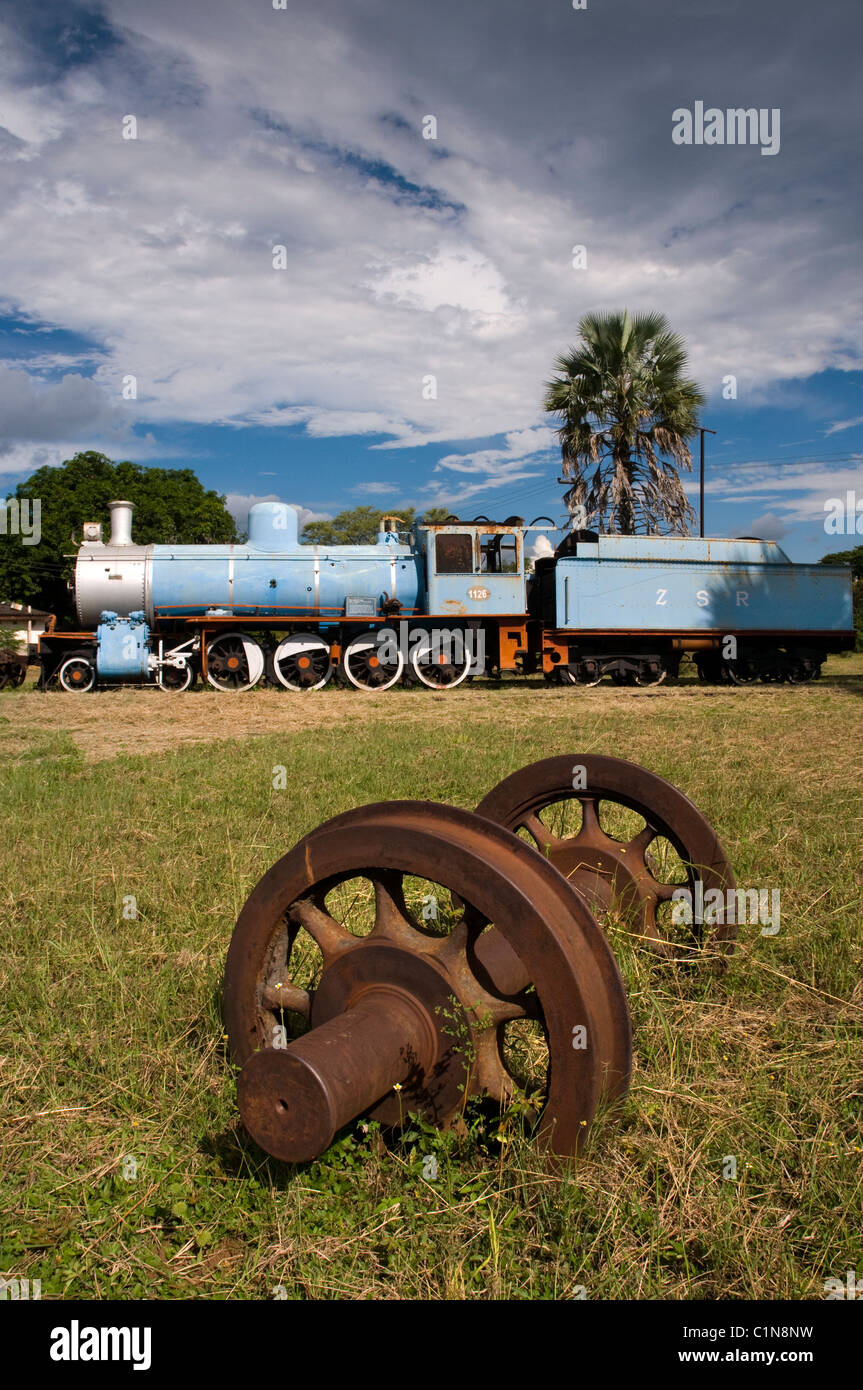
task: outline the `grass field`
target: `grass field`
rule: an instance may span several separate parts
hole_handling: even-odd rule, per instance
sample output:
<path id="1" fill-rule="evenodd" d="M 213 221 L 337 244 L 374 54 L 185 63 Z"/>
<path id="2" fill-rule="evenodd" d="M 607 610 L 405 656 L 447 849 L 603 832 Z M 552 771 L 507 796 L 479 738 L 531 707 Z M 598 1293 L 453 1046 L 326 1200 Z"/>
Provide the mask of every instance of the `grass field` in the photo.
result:
<path id="1" fill-rule="evenodd" d="M 87 696 L 43 695 L 29 688 L 0 695 L 3 805 L 0 988 L 0 1264 L 3 1276 L 41 1279 L 43 1298 L 574 1298 L 823 1298 L 823 1279 L 863 1268 L 863 932 L 861 925 L 863 655 L 831 659 L 816 686 L 793 687 L 555 690 L 535 681 L 437 694 L 408 690 L 366 697 L 332 688 L 317 694 L 118 691 Z M 594 1126 L 586 1152 L 564 1172 L 549 1171 L 511 1117 L 444 1135 L 412 1123 L 398 1142 L 356 1125 L 317 1164 L 290 1170 L 262 1155 L 240 1127 L 220 1015 L 221 974 L 233 923 L 248 892 L 271 863 L 323 819 L 366 801 L 418 797 L 470 808 L 503 776 L 540 756 L 596 751 L 633 759 L 676 782 L 714 823 L 742 886 L 781 889 L 781 932 L 769 938 L 746 926 L 727 971 L 662 963 L 620 933 L 612 941 L 629 989 L 637 1061 L 621 1116 Z M 287 767 L 287 789 L 273 790 L 273 768 Z M 428 1155 L 437 1158 L 437 1179 L 422 1177 Z M 123 917 L 134 895 L 138 918 Z"/>

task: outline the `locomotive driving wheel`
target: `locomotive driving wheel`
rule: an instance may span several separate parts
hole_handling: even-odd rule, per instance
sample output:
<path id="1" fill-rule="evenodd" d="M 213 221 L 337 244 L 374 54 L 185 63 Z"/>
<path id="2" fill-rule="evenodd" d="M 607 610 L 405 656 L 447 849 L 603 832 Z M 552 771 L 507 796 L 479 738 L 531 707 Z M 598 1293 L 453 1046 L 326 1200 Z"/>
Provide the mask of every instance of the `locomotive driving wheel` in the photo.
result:
<path id="1" fill-rule="evenodd" d="M 507 1101 L 523 1068 L 507 1029 L 526 1025 L 547 1059 L 539 1088 L 537 1134 L 555 1153 L 575 1152 L 601 1099 L 625 1091 L 632 1061 L 629 1015 L 619 974 L 602 932 L 582 900 L 549 865 L 516 838 L 466 812 L 426 802 L 367 806 L 324 824 L 274 865 L 255 888 L 240 914 L 227 956 L 223 1010 L 233 1054 L 243 1068 L 237 1090 L 244 1125 L 265 1150 L 284 1161 L 306 1161 L 324 1151 L 338 1129 L 363 1113 L 398 1128 L 412 1110 L 444 1125 L 459 1115 L 469 1095 Z M 451 910 L 452 893 L 465 909 Z"/>
<path id="2" fill-rule="evenodd" d="M 207 647 L 207 681 L 216 688 L 223 691 L 238 692 L 247 691 L 255 686 L 263 675 L 265 661 L 263 652 L 257 641 L 242 632 L 226 632 L 211 640 Z"/>
<path id="3" fill-rule="evenodd" d="M 448 634 L 449 640 L 447 644 L 440 643 L 430 632 L 426 634 L 412 646 L 409 659 L 413 674 L 419 682 L 428 688 L 441 690 L 455 688 L 469 677 L 472 661 L 470 645 L 463 630 L 456 630 Z"/>
<path id="4" fill-rule="evenodd" d="M 736 883 L 725 852 L 709 823 L 687 797 L 668 781 L 628 761 L 604 756 L 572 754 L 541 760 L 511 775 L 494 788 L 477 807 L 477 813 L 517 833 L 523 832 L 603 918 L 614 910 L 657 953 L 667 956 L 681 952 L 689 955 L 708 942 L 726 952 L 732 950 L 737 928 L 719 911 L 716 922 L 698 921 L 708 891 L 719 890 L 724 896 Z M 678 901 L 679 925 L 674 919 Z"/>
<path id="5" fill-rule="evenodd" d="M 404 671 L 405 658 L 399 647 L 379 640 L 379 635 L 373 629 L 356 634 L 345 646 L 341 662 L 341 678 L 357 689 L 366 692 L 387 690 L 397 683 Z"/>
<path id="6" fill-rule="evenodd" d="M 317 633 L 299 631 L 291 634 L 280 642 L 272 656 L 272 671 L 276 679 L 284 688 L 295 691 L 321 690 L 329 681 L 333 671 L 329 644 Z"/>

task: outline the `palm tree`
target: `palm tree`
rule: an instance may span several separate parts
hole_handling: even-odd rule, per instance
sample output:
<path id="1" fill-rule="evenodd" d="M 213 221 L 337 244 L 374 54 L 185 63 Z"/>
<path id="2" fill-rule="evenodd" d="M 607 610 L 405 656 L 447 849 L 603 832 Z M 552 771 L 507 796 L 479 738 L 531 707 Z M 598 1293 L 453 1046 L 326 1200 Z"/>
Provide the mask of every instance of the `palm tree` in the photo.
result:
<path id="1" fill-rule="evenodd" d="M 682 337 L 671 332 L 665 316 L 656 312 L 631 316 L 627 312 L 585 315 L 578 325 L 581 343 L 556 360 L 557 375 L 547 386 L 545 409 L 564 417 L 559 429 L 564 477 L 575 480 L 564 496 L 572 516 L 579 507 L 585 524 L 596 520 L 600 531 L 623 534 L 656 534 L 664 527 L 677 534 L 687 534 L 694 513 L 682 488 L 677 468 L 691 469 L 691 453 L 686 440 L 696 432 L 698 410 L 705 400 L 695 381 L 685 378 L 686 354 Z"/>

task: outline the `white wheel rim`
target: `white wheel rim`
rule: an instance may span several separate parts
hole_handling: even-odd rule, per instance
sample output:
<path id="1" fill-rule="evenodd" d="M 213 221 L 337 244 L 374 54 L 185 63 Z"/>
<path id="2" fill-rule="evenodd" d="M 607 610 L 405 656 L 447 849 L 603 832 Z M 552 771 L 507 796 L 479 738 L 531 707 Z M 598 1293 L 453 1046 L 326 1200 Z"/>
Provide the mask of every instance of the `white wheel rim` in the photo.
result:
<path id="1" fill-rule="evenodd" d="M 345 650 L 343 658 L 343 664 L 346 677 L 355 688 L 364 692 L 384 691 L 392 687 L 402 675 L 404 668 L 404 657 L 402 651 L 398 650 L 396 670 L 389 679 L 379 684 L 371 685 L 363 683 L 356 679 L 351 669 L 351 657 L 361 651 L 366 651 L 374 648 L 376 644 L 374 637 L 368 634 L 361 634 L 350 640 Z"/>
<path id="2" fill-rule="evenodd" d="M 409 656 L 413 671 L 419 681 L 428 688 L 436 690 L 446 690 L 455 688 L 467 677 L 470 671 L 471 661 L 470 653 L 465 642 L 465 660 L 464 667 L 454 680 L 441 684 L 427 677 L 423 672 L 422 662 L 432 650 L 432 643 L 430 639 L 418 643 Z M 444 663 L 455 668 L 456 662 Z"/>
<path id="3" fill-rule="evenodd" d="M 176 685 L 166 684 L 164 678 L 164 671 L 159 671 L 158 681 L 160 688 L 169 693 L 181 693 L 187 689 L 191 683 L 192 677 L 192 668 L 187 664 L 182 668 L 178 668 L 172 667 L 171 670 L 180 670 L 184 677 L 183 683 Z"/>
<path id="4" fill-rule="evenodd" d="M 95 681 L 95 669 L 82 658 L 71 658 L 64 663 L 60 670 L 59 679 L 62 688 L 71 693 L 85 693 L 91 689 Z M 89 669 L 89 680 L 78 684 L 67 683 L 66 674 L 69 667 L 87 665 Z"/>
<path id="5" fill-rule="evenodd" d="M 320 689 L 328 683 L 332 674 L 332 664 L 329 660 L 330 645 L 319 635 L 313 634 L 294 633 L 282 641 L 276 649 L 273 658 L 273 667 L 276 678 L 285 689 L 301 692 Z M 300 656 L 315 651 L 325 651 L 328 659 L 327 669 L 324 677 L 312 685 L 302 685 L 288 680 L 280 670 L 279 662 L 289 656 Z"/>
<path id="6" fill-rule="evenodd" d="M 208 667 L 207 676 L 208 682 L 217 690 L 227 693 L 241 693 L 251 689 L 257 684 L 263 674 L 265 662 L 263 650 L 256 641 L 241 632 L 231 632 L 221 634 L 210 642 L 207 648 Z M 221 643 L 238 640 L 242 645 L 246 661 L 249 678 L 245 684 L 239 684 L 233 687 L 228 687 L 222 684 L 214 677 L 209 669 L 210 656 L 217 651 Z"/>

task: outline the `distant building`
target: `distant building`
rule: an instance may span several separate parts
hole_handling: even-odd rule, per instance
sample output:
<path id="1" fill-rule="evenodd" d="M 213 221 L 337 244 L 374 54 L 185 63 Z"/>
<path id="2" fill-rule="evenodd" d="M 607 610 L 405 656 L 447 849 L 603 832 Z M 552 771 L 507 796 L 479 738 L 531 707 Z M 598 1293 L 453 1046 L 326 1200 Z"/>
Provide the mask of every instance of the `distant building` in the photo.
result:
<path id="1" fill-rule="evenodd" d="M 6 632 L 11 631 L 17 640 L 22 654 L 36 646 L 41 633 L 52 630 L 56 621 L 55 615 L 18 603 L 0 603 L 0 629 Z"/>

